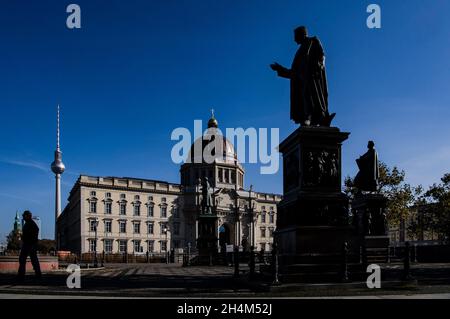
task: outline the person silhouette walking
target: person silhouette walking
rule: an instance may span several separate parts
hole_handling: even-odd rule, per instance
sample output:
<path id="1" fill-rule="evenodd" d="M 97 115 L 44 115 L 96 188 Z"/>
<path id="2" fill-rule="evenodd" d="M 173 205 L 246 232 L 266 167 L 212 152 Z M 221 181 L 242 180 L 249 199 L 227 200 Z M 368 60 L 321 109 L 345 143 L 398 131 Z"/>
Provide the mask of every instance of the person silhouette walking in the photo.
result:
<path id="1" fill-rule="evenodd" d="M 37 278 L 40 279 L 42 275 L 39 262 L 37 255 L 37 248 L 38 240 L 39 228 L 32 218 L 32 213 L 29 211 L 25 211 L 22 216 L 25 222 L 22 231 L 22 247 L 20 252 L 19 261 L 18 279 L 23 280 L 26 271 L 26 267 L 27 257 L 30 256 L 31 262 Z"/>

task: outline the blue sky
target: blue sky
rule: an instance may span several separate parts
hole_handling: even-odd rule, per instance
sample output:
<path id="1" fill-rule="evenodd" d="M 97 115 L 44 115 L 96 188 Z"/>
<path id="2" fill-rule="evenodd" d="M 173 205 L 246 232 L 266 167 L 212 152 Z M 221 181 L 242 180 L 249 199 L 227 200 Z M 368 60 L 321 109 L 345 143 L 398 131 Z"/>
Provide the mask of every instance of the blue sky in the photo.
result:
<path id="1" fill-rule="evenodd" d="M 289 83 L 277 77 L 267 66 L 274 61 L 289 66 L 296 50 L 292 37 L 292 29 L 303 24 L 308 26 L 311 34 L 319 36 L 325 47 L 330 96 L 330 110 L 337 113 L 334 125 L 352 133 L 343 148 L 343 176 L 356 174 L 354 159 L 365 152 L 367 140 L 374 139 L 382 161 L 406 170 L 409 183 L 429 185 L 449 171 L 450 155 L 449 135 L 450 43 L 450 2 L 446 0 L 334 1 L 191 0 L 151 1 L 31 1 L 17 0 L 0 3 L 0 108 L 1 112 L 0 139 L 0 239 L 11 230 L 15 211 L 29 209 L 42 218 L 44 237 L 52 237 L 54 180 L 49 168 L 55 146 L 55 108 L 60 102 L 62 110 L 62 149 L 67 171 L 63 176 L 63 199 L 64 203 L 78 174 L 129 176 L 179 182 L 178 167 L 170 161 L 171 131 L 178 126 L 193 129 L 193 119 L 208 119 L 210 108 L 214 108 L 221 127 L 279 127 L 282 139 L 296 128 L 289 120 Z M 246 165 L 246 185 L 254 184 L 257 191 L 282 193 L 281 170 L 276 176 L 259 175 L 259 165 Z M 366 26 L 366 6 L 377 2 L 382 8 L 382 29 L 370 31 Z M 81 6 L 82 29 L 77 30 L 66 29 L 66 5 L 74 2 Z"/>

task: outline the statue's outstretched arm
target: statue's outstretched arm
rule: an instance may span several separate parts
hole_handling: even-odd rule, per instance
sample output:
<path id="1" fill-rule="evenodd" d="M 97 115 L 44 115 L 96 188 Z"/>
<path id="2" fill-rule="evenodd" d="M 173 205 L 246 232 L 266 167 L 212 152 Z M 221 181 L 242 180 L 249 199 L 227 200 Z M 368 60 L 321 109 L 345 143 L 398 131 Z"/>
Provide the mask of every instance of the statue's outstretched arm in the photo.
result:
<path id="1" fill-rule="evenodd" d="M 285 78 L 291 79 L 292 75 L 292 74 L 291 70 L 283 67 L 283 68 L 277 71 L 278 75 L 279 76 Z"/>
<path id="2" fill-rule="evenodd" d="M 277 72 L 278 76 L 285 78 L 289 78 L 289 80 L 292 76 L 292 73 L 290 69 L 288 69 L 277 63 L 274 63 L 270 65 L 271 69 Z"/>

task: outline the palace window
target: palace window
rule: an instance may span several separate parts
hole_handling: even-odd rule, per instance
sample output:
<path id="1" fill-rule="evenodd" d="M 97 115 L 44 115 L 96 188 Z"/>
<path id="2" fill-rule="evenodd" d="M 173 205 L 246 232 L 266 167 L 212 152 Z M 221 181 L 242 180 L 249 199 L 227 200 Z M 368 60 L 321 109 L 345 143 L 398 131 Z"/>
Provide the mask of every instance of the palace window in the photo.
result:
<path id="1" fill-rule="evenodd" d="M 149 240 L 148 243 L 148 251 L 150 252 L 154 252 L 154 242 L 153 240 Z"/>
<path id="2" fill-rule="evenodd" d="M 97 225 L 97 221 L 95 220 L 90 220 L 89 222 L 89 226 L 90 232 L 95 232 L 96 230 Z"/>
<path id="3" fill-rule="evenodd" d="M 168 231 L 167 223 L 160 223 L 160 234 L 162 235 L 166 235 Z"/>
<path id="4" fill-rule="evenodd" d="M 140 196 L 139 195 L 135 195 L 134 198 L 136 200 L 140 200 Z"/>
<path id="5" fill-rule="evenodd" d="M 140 216 L 140 204 L 135 204 L 134 207 L 134 216 Z"/>
<path id="6" fill-rule="evenodd" d="M 236 184 L 236 171 L 232 171 L 231 174 L 231 182 L 232 184 Z"/>
<path id="7" fill-rule="evenodd" d="M 269 235 L 272 239 L 274 235 L 274 229 L 275 228 L 271 227 L 269 229 Z"/>
<path id="8" fill-rule="evenodd" d="M 154 234 L 154 223 L 148 223 L 147 226 L 148 230 L 148 234 Z"/>
<path id="9" fill-rule="evenodd" d="M 133 224 L 134 234 L 140 234 L 140 222 L 134 222 Z"/>
<path id="10" fill-rule="evenodd" d="M 274 214 L 272 211 L 269 215 L 269 222 L 273 224 L 274 222 Z"/>
<path id="11" fill-rule="evenodd" d="M 261 214 L 261 223 L 266 223 L 266 212 L 263 211 Z"/>
<path id="12" fill-rule="evenodd" d="M 161 251 L 167 251 L 167 241 L 163 240 L 165 241 L 162 241 L 160 242 L 161 246 Z"/>
<path id="13" fill-rule="evenodd" d="M 97 213 L 97 202 L 95 201 L 90 201 L 90 212 L 93 213 Z"/>
<path id="14" fill-rule="evenodd" d="M 108 215 L 112 214 L 112 203 L 110 202 L 106 202 L 105 205 L 105 214 L 109 214 Z"/>
<path id="15" fill-rule="evenodd" d="M 126 194 L 120 194 L 120 199 L 125 199 L 126 198 Z"/>
<path id="16" fill-rule="evenodd" d="M 119 221 L 119 232 L 122 233 L 126 233 L 126 221 Z"/>
<path id="17" fill-rule="evenodd" d="M 229 177 L 230 171 L 229 169 L 225 169 L 225 183 L 229 183 L 230 182 Z"/>
<path id="18" fill-rule="evenodd" d="M 89 251 L 91 252 L 95 252 L 96 250 L 96 241 L 94 239 L 90 239 L 89 242 Z"/>
<path id="19" fill-rule="evenodd" d="M 147 209 L 147 213 L 148 217 L 153 217 L 154 215 L 154 206 L 153 204 L 149 204 Z"/>
<path id="20" fill-rule="evenodd" d="M 95 191 L 91 191 L 90 194 L 91 197 L 96 197 L 96 192 Z"/>
<path id="21" fill-rule="evenodd" d="M 106 253 L 112 253 L 113 244 L 113 240 L 109 239 L 105 239 L 107 240 L 104 240 L 104 248 L 106 249 L 104 249 Z"/>
<path id="22" fill-rule="evenodd" d="M 141 241 L 139 240 L 135 240 L 133 241 L 134 251 L 136 253 L 140 253 L 141 251 Z"/>
<path id="23" fill-rule="evenodd" d="M 112 231 L 112 221 L 110 220 L 105 220 L 105 233 L 111 233 Z"/>
<path id="24" fill-rule="evenodd" d="M 262 243 L 260 244 L 261 250 L 265 251 L 266 249 L 266 243 Z"/>
<path id="25" fill-rule="evenodd" d="M 111 193 L 109 192 L 108 191 L 105 195 L 106 198 L 111 198 Z"/>
<path id="26" fill-rule="evenodd" d="M 222 183 L 223 181 L 223 170 L 224 169 L 220 168 L 218 170 L 218 181 Z"/>
<path id="27" fill-rule="evenodd" d="M 266 228 L 265 227 L 261 227 L 260 229 L 261 233 L 261 238 L 265 238 L 266 236 Z"/>
<path id="28" fill-rule="evenodd" d="M 161 206 L 161 218 L 166 218 L 167 216 L 167 207 L 165 206 Z"/>
<path id="29" fill-rule="evenodd" d="M 153 201 L 153 196 L 148 196 L 148 200 L 149 202 Z"/>
<path id="30" fill-rule="evenodd" d="M 125 240 L 119 240 L 119 252 L 122 253 L 126 253 L 127 251 L 127 241 Z"/>
<path id="31" fill-rule="evenodd" d="M 126 204 L 127 203 L 124 202 L 120 203 L 120 215 L 126 215 Z"/>

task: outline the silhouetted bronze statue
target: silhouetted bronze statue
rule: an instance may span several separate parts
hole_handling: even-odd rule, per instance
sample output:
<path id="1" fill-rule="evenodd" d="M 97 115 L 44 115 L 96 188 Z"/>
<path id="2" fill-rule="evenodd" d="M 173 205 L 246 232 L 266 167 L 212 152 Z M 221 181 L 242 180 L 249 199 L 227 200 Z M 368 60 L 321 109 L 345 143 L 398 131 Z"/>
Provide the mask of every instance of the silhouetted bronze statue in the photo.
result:
<path id="1" fill-rule="evenodd" d="M 208 179 L 206 176 L 203 180 L 202 185 L 202 213 L 204 214 L 208 214 L 208 215 L 212 214 L 213 201 L 212 194 L 213 192 Z"/>
<path id="2" fill-rule="evenodd" d="M 23 214 L 23 218 L 25 223 L 22 229 L 22 247 L 20 252 L 19 261 L 18 279 L 23 280 L 26 270 L 26 265 L 27 257 L 30 256 L 30 259 L 37 278 L 41 278 L 41 271 L 39 261 L 37 255 L 37 248 L 38 240 L 39 228 L 32 218 L 32 213 L 29 211 L 25 211 Z"/>
<path id="3" fill-rule="evenodd" d="M 379 175 L 378 155 L 374 147 L 375 145 L 373 141 L 368 141 L 368 151 L 358 159 L 356 161 L 359 168 L 359 171 L 356 176 L 354 182 L 354 186 L 360 190 L 358 191 L 369 191 L 373 192 L 377 191 Z"/>
<path id="4" fill-rule="evenodd" d="M 329 127 L 336 113 L 330 115 L 328 111 L 328 95 L 327 82 L 325 68 L 325 55 L 322 45 L 317 37 L 308 37 L 307 28 L 302 26 L 295 29 L 294 34 L 295 42 L 300 45 L 292 64 L 291 69 L 286 68 L 277 63 L 271 64 L 271 68 L 277 72 L 278 76 L 290 79 L 290 91 L 291 108 L 290 112 L 291 118 L 294 122 L 303 126 L 324 126 Z"/>

